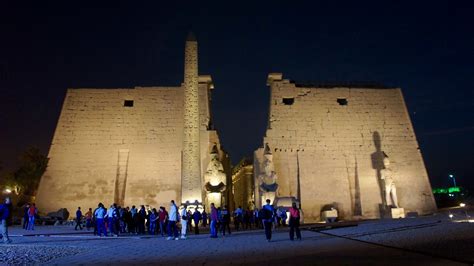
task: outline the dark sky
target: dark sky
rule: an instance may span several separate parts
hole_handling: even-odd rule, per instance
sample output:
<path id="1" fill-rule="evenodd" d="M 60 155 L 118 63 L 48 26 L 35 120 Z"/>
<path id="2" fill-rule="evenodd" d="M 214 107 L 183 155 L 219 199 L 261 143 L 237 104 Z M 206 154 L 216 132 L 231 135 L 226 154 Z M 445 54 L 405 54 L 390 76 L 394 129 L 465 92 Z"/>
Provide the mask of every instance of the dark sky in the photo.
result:
<path id="1" fill-rule="evenodd" d="M 184 41 L 189 30 L 195 31 L 199 43 L 200 74 L 212 74 L 216 88 L 213 97 L 214 120 L 224 146 L 235 163 L 261 145 L 267 121 L 269 91 L 265 84 L 268 72 L 284 72 L 284 77 L 299 81 L 333 82 L 372 81 L 402 88 L 433 186 L 449 185 L 447 174 L 455 173 L 459 185 L 474 187 L 473 149 L 474 145 L 474 1 L 445 1 L 439 4 L 433 1 L 349 1 L 345 2 L 327 1 L 297 1 L 257 3 L 261 2 L 222 1 L 207 5 L 181 1 L 136 1 L 95 4 L 72 5 L 68 1 L 27 4 L 22 1 L 0 1 L 0 160 L 6 168 L 14 168 L 18 154 L 33 144 L 47 153 L 67 87 L 125 87 L 180 84 L 183 79 Z"/>

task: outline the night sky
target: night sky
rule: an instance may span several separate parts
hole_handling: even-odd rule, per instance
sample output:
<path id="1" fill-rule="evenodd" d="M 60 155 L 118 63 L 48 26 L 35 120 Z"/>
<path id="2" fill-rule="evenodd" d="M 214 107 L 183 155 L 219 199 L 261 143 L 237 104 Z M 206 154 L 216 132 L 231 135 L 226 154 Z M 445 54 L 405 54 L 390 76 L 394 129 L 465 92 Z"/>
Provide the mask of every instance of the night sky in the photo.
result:
<path id="1" fill-rule="evenodd" d="M 282 72 L 284 77 L 298 81 L 331 82 L 371 81 L 402 88 L 433 186 L 446 186 L 452 184 L 446 175 L 453 173 L 457 178 L 458 185 L 474 188 L 474 99 L 474 1 L 448 1 L 438 4 L 433 1 L 397 1 L 351 2 L 315 1 L 260 2 L 223 1 L 219 4 L 186 4 L 180 1 L 135 1 L 98 4 L 71 5 L 68 1 L 28 4 L 21 1 L 0 1 L 0 160 L 6 169 L 13 169 L 19 154 L 29 146 L 37 146 L 47 154 L 67 88 L 90 87 L 178 86 L 183 80 L 184 42 L 188 31 L 195 31 L 199 44 L 199 73 L 212 75 L 216 88 L 213 93 L 213 117 L 224 147 L 235 163 L 261 146 L 267 123 L 269 91 L 265 84 L 268 72 Z"/>

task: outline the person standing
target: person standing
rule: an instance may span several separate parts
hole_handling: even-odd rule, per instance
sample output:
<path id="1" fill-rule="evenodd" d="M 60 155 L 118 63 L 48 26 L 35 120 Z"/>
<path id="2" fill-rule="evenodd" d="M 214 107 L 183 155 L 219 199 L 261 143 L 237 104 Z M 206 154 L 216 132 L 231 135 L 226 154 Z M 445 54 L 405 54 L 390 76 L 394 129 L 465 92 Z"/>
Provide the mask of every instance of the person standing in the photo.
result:
<path id="1" fill-rule="evenodd" d="M 126 208 L 125 219 L 127 230 L 126 230 L 129 234 L 133 233 L 133 220 L 131 211 L 129 207 L 127 206 Z"/>
<path id="2" fill-rule="evenodd" d="M 98 206 L 99 207 L 95 210 L 94 215 L 96 222 L 97 230 L 97 234 L 100 238 L 101 237 L 103 232 L 104 236 L 107 236 L 107 231 L 105 227 L 104 219 L 107 213 L 102 203 L 99 203 Z"/>
<path id="3" fill-rule="evenodd" d="M 222 212 L 221 207 L 218 207 L 217 210 L 217 218 L 218 216 L 216 227 L 216 228 L 219 233 L 222 227 L 223 222 L 222 217 L 223 219 L 222 214 Z"/>
<path id="4" fill-rule="evenodd" d="M 284 208 L 283 211 L 281 213 L 281 225 L 286 226 L 286 221 L 288 218 L 288 214 L 287 216 L 286 211 Z"/>
<path id="5" fill-rule="evenodd" d="M 221 211 L 222 231 L 223 236 L 225 236 L 225 231 L 227 228 L 229 236 L 231 234 L 230 227 L 230 213 L 227 208 L 227 205 L 225 205 Z"/>
<path id="6" fill-rule="evenodd" d="M 148 233 L 149 235 L 150 233 L 150 225 L 151 227 L 150 223 L 151 221 L 150 217 L 152 214 L 152 210 L 150 209 L 149 208 L 146 212 L 146 218 L 145 216 L 146 221 L 145 223 L 145 227 Z"/>
<path id="7" fill-rule="evenodd" d="M 253 218 L 255 225 L 256 229 L 261 228 L 261 224 L 262 224 L 259 216 L 260 210 L 259 212 L 258 208 L 255 208 L 253 214 Z"/>
<path id="8" fill-rule="evenodd" d="M 80 230 L 82 230 L 83 229 L 81 225 L 81 220 L 82 216 L 81 207 L 78 207 L 78 208 L 76 212 L 76 224 L 75 229 L 76 231 L 79 226 Z"/>
<path id="9" fill-rule="evenodd" d="M 98 235 L 98 231 L 97 220 L 96 212 L 99 208 L 99 205 L 97 208 L 96 207 L 92 213 L 92 224 L 94 228 L 94 232 L 93 233 L 94 235 Z"/>
<path id="10" fill-rule="evenodd" d="M 179 219 L 178 216 L 178 210 L 174 200 L 171 200 L 170 207 L 169 215 L 168 220 L 168 236 L 167 240 L 170 240 L 174 238 L 175 240 L 179 240 L 178 235 L 178 231 L 176 223 L 177 223 Z"/>
<path id="11" fill-rule="evenodd" d="M 138 230 L 139 234 L 145 234 L 145 222 L 147 214 L 145 209 L 144 205 L 141 205 L 141 207 L 137 214 L 138 216 Z"/>
<path id="12" fill-rule="evenodd" d="M 207 226 L 208 220 L 208 215 L 206 211 L 205 212 L 205 208 L 202 213 L 202 226 L 205 228 Z"/>
<path id="13" fill-rule="evenodd" d="M 33 202 L 28 211 L 28 217 L 29 217 L 27 230 L 34 230 L 35 221 L 35 217 L 37 213 L 37 208 L 36 208 L 34 203 Z"/>
<path id="14" fill-rule="evenodd" d="M 11 201 L 9 197 L 5 198 L 4 204 L 0 204 L 0 232 L 2 239 L 5 244 L 10 244 L 12 241 L 10 239 L 8 235 L 8 222 L 10 215 L 10 209 Z"/>
<path id="15" fill-rule="evenodd" d="M 115 209 L 114 205 L 111 205 L 109 209 L 108 209 L 105 217 L 107 222 L 108 229 L 111 235 L 114 236 L 115 234 L 114 217 Z"/>
<path id="16" fill-rule="evenodd" d="M 126 228 L 125 218 L 126 214 L 126 209 L 121 207 L 122 206 L 118 206 L 117 209 L 117 230 L 119 234 L 122 234 L 126 232 L 125 230 Z"/>
<path id="17" fill-rule="evenodd" d="M 234 222 L 235 230 L 237 230 L 238 231 L 243 220 L 243 211 L 241 206 L 239 206 L 234 212 Z"/>
<path id="18" fill-rule="evenodd" d="M 279 227 L 281 224 L 281 217 L 282 213 L 281 208 L 277 208 L 279 209 L 276 209 L 276 225 Z"/>
<path id="19" fill-rule="evenodd" d="M 165 208 L 166 207 L 160 206 L 159 215 L 158 213 L 159 219 L 159 223 L 161 236 L 164 237 L 164 236 L 166 232 L 166 222 L 168 218 L 168 214 Z"/>
<path id="20" fill-rule="evenodd" d="M 157 221 L 159 220 L 159 216 L 157 211 L 156 208 L 153 208 L 149 216 L 149 234 L 155 235 L 157 226 Z"/>
<path id="21" fill-rule="evenodd" d="M 294 234 L 296 230 L 296 236 L 298 240 L 301 240 L 301 233 L 299 228 L 300 222 L 300 212 L 298 208 L 297 207 L 295 202 L 293 202 L 292 205 L 293 206 L 289 209 L 290 215 L 289 223 L 290 227 L 290 233 L 289 231 L 290 236 L 290 240 L 294 241 Z"/>
<path id="22" fill-rule="evenodd" d="M 275 211 L 273 207 L 270 203 L 269 199 L 266 200 L 266 205 L 262 207 L 261 214 L 262 212 L 262 217 L 261 217 L 265 231 L 266 238 L 269 243 L 271 241 L 273 224 L 275 219 L 274 216 Z"/>
<path id="23" fill-rule="evenodd" d="M 120 206 L 119 206 L 115 203 L 112 205 L 114 206 L 113 219 L 113 226 L 115 234 L 115 236 L 119 237 L 118 236 L 120 233 Z"/>
<path id="24" fill-rule="evenodd" d="M 85 213 L 86 225 L 86 229 L 89 231 L 92 225 L 92 210 L 90 207 L 89 210 Z"/>
<path id="25" fill-rule="evenodd" d="M 193 214 L 192 216 L 193 218 L 194 224 L 195 234 L 199 234 L 199 223 L 202 218 L 202 216 L 198 209 L 196 209 Z"/>
<path id="26" fill-rule="evenodd" d="M 277 211 L 278 210 L 274 209 L 273 214 L 273 218 L 272 231 L 275 231 L 276 229 L 276 228 L 278 222 L 278 218 Z"/>
<path id="27" fill-rule="evenodd" d="M 244 219 L 245 227 L 246 231 L 247 229 L 251 229 L 252 219 L 253 213 L 248 207 L 244 214 Z"/>
<path id="28" fill-rule="evenodd" d="M 183 204 L 183 208 L 180 213 L 181 223 L 181 239 L 186 239 L 187 233 L 187 228 L 189 218 L 188 215 L 186 208 L 187 210 L 187 205 L 185 204 Z"/>
<path id="29" fill-rule="evenodd" d="M 132 207 L 130 211 L 131 220 L 130 221 L 129 229 L 129 233 L 136 233 L 137 219 L 137 211 L 138 211 L 135 206 L 136 205 L 132 205 Z"/>
<path id="30" fill-rule="evenodd" d="M 281 216 L 281 220 L 282 226 L 286 227 L 287 224 L 286 223 L 288 216 L 287 218 L 287 213 L 285 209 L 282 209 Z"/>
<path id="31" fill-rule="evenodd" d="M 215 207 L 214 203 L 211 203 L 210 221 L 210 230 L 211 238 L 217 238 L 217 228 L 218 216 L 218 212 L 216 208 Z"/>
<path id="32" fill-rule="evenodd" d="M 189 232 L 192 232 L 193 225 L 192 224 L 192 216 L 193 218 L 191 210 L 188 210 L 187 213 L 187 228 Z"/>
<path id="33" fill-rule="evenodd" d="M 23 229 L 27 230 L 28 228 L 28 223 L 29 219 L 28 212 L 30 207 L 29 203 L 26 203 L 26 204 L 23 211 L 24 211 L 23 222 Z"/>

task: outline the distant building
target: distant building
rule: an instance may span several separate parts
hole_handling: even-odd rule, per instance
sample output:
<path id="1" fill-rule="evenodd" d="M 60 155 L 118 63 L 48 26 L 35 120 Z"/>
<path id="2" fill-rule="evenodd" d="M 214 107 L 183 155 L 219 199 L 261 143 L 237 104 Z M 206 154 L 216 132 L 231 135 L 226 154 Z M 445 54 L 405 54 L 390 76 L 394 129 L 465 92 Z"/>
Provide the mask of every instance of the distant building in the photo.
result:
<path id="1" fill-rule="evenodd" d="M 406 106 L 402 94 L 401 89 L 367 85 L 301 85 L 282 78 L 282 74 L 274 73 L 269 75 L 267 83 L 270 87 L 270 106 L 268 126 L 261 148 L 254 152 L 255 190 L 256 206 L 261 206 L 266 198 L 271 198 L 276 205 L 287 205 L 294 201 L 300 202 L 306 221 L 319 221 L 322 210 L 329 207 L 337 208 L 341 219 L 379 218 L 386 215 L 387 209 L 382 174 L 385 169 L 383 162 L 385 157 L 390 158 L 392 174 L 398 196 L 398 204 L 407 212 L 430 213 L 436 211 L 436 206 L 428 177 Z"/>
<path id="2" fill-rule="evenodd" d="M 254 197 L 254 185 L 253 160 L 245 158 L 240 161 L 238 165 L 233 168 L 232 175 L 232 185 L 234 201 L 236 207 L 241 206 L 245 209 L 249 208 L 253 210 L 255 206 Z"/>

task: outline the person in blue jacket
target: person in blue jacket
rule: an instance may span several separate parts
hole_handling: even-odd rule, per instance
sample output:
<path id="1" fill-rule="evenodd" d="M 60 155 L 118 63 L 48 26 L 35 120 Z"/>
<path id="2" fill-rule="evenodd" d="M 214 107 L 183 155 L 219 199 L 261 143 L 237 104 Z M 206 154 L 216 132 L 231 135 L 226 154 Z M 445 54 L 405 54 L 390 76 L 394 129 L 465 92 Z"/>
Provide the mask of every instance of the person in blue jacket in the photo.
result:
<path id="1" fill-rule="evenodd" d="M 261 212 L 263 213 L 260 215 L 259 213 L 259 217 L 261 216 L 263 224 L 267 241 L 269 242 L 271 241 L 273 224 L 275 219 L 274 218 L 275 209 L 273 207 L 270 203 L 271 202 L 268 198 L 266 201 L 266 205 L 263 206 Z"/>
<path id="2" fill-rule="evenodd" d="M 7 197 L 4 204 L 0 204 L 0 233 L 4 243 L 8 244 L 12 242 L 9 238 L 8 233 L 8 221 L 10 214 L 10 209 L 11 201 L 9 197 Z"/>

